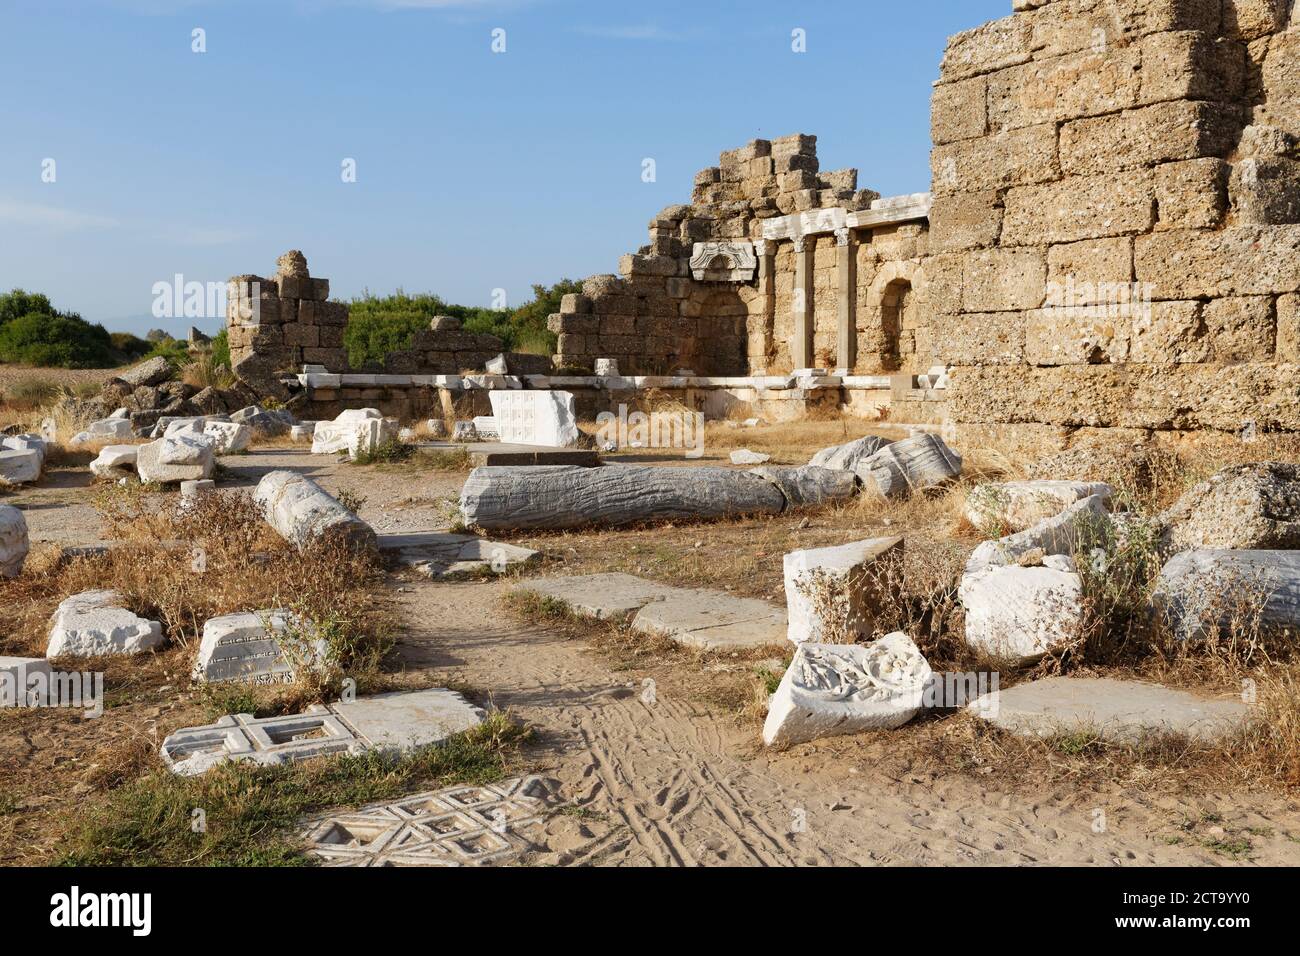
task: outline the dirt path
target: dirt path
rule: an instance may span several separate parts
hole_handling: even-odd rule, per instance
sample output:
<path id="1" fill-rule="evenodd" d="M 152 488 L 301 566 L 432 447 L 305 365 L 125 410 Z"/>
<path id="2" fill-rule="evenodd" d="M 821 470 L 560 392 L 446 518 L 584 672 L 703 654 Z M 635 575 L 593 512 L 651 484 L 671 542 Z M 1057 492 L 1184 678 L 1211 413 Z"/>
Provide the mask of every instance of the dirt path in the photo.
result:
<path id="1" fill-rule="evenodd" d="M 1202 845 L 1167 842 L 1182 819 L 1220 818 L 1222 828 L 1255 831 L 1253 863 L 1300 864 L 1300 814 L 1283 799 L 1263 794 L 1201 802 L 1119 792 L 1099 798 L 1063 787 L 1044 794 L 1008 794 L 958 773 L 889 776 L 862 759 L 862 742 L 844 738 L 771 756 L 756 749 L 756 729 L 700 701 L 674 696 L 657 680 L 655 696 L 647 698 L 640 673 L 614 670 L 582 641 L 516 622 L 501 603 L 504 582 L 409 585 L 399 598 L 412 625 L 400 648 L 407 667 L 433 669 L 450 680 L 490 690 L 493 704 L 511 709 L 538 728 L 541 763 L 581 812 L 553 819 L 534 862 L 671 865 L 925 864 L 1190 865 L 1232 862 Z M 1097 808 L 1106 813 L 1104 832 L 1094 833 Z"/>
<path id="2" fill-rule="evenodd" d="M 759 748 L 757 724 L 692 691 L 693 663 L 651 660 L 632 669 L 578 638 L 517 621 L 502 603 L 506 582 L 439 583 L 393 579 L 393 594 L 407 622 L 398 650 L 407 668 L 425 670 L 438 681 L 471 689 L 536 727 L 537 742 L 525 756 L 558 780 L 572 810 L 552 817 L 530 862 L 542 864 L 675 865 L 977 864 L 1142 865 L 1300 864 L 1300 807 L 1275 793 L 1225 794 L 1203 799 L 1165 793 L 1161 787 L 1102 791 L 1057 782 L 1035 793 L 956 770 L 909 769 L 907 740 L 899 732 L 826 740 L 774 755 Z M 224 487 L 250 486 L 268 469 L 288 466 L 311 474 L 330 490 L 350 489 L 366 498 L 361 515 L 383 533 L 446 527 L 446 501 L 457 493 L 464 475 L 355 469 L 299 450 L 268 449 L 228 459 Z M 63 471 L 20 495 L 36 543 L 86 544 L 100 539 L 85 472 Z M 1213 847 L 1248 834 L 1252 850 L 1241 856 Z M 617 542 L 605 540 L 580 567 L 610 552 Z M 542 545 L 569 551 L 567 538 Z"/>

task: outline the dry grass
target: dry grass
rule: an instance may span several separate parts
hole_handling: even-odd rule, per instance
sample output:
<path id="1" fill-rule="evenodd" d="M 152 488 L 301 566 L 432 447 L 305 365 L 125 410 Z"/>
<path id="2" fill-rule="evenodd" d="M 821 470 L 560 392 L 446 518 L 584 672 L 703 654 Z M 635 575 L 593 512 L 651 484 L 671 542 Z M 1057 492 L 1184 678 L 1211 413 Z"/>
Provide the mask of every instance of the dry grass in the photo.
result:
<path id="1" fill-rule="evenodd" d="M 204 497 L 186 511 L 176 501 L 150 511 L 150 497 L 140 487 L 111 485 L 98 497 L 107 535 L 122 542 L 104 555 L 37 566 L 8 586 L 11 610 L 0 628 L 0 644 L 9 652 L 33 657 L 43 653 L 50 614 L 63 597 L 105 587 L 121 593 L 128 608 L 149 619 L 160 621 L 168 638 L 192 657 L 193 643 L 208 618 L 237 611 L 286 607 L 312 623 L 332 650 L 337 666 L 324 675 L 306 670 L 301 683 L 282 696 L 284 706 L 319 699 L 336 692 L 344 673 L 364 686 L 380 682 L 379 664 L 391 645 L 393 619 L 375 595 L 382 571 L 371 555 L 323 545 L 298 552 L 272 532 L 248 494 L 227 492 Z"/>

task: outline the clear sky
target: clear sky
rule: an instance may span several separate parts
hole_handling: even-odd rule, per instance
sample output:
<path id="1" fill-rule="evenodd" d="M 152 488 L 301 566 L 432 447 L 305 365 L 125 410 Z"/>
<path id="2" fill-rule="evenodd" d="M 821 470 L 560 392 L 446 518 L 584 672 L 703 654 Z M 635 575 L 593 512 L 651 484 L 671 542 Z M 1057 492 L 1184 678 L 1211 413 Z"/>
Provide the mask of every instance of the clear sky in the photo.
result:
<path id="1" fill-rule="evenodd" d="M 617 271 L 617 256 L 646 243 L 646 222 L 665 205 L 689 201 L 693 174 L 750 139 L 804 132 L 817 135 L 822 170 L 856 166 L 860 185 L 891 195 L 928 189 L 929 97 L 947 35 L 1010 14 L 1011 0 L 657 0 L 653 3 L 563 0 L 0 0 L 0 290 L 22 285 L 115 330 L 217 331 L 221 320 L 154 319 L 154 284 L 181 273 L 187 281 L 222 282 L 232 274 L 272 272 L 278 253 L 302 248 L 313 274 L 330 278 L 332 296 L 428 290 L 465 305 L 491 305 L 494 289 L 504 289 L 511 307 L 529 298 L 531 284 Z M 805 31 L 806 52 L 792 50 L 795 29 Z M 206 53 L 193 52 L 195 28 L 203 29 Z M 646 158 L 655 161 L 655 182 L 642 181 Z M 347 159 L 355 160 L 355 182 L 342 181 Z M 504 52 L 493 52 L 494 30 L 504 30 Z"/>

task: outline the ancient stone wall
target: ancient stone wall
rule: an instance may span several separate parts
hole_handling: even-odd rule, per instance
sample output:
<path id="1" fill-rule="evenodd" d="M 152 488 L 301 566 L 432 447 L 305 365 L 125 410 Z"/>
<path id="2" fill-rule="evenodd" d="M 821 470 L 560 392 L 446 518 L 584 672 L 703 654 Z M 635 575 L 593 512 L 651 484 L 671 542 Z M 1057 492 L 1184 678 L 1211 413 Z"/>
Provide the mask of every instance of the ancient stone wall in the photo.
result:
<path id="1" fill-rule="evenodd" d="M 621 370 L 635 374 L 662 374 L 685 368 L 703 375 L 726 376 L 787 373 L 804 368 L 833 368 L 868 373 L 914 366 L 916 330 L 923 314 L 912 282 L 922 280 L 928 200 L 922 195 L 883 201 L 875 191 L 858 189 L 856 169 L 820 172 L 814 135 L 797 134 L 722 152 L 719 164 L 696 175 L 691 204 L 666 207 L 649 225 L 649 244 L 620 261 L 621 276 L 595 276 L 584 284 L 583 294 L 567 296 L 549 326 L 559 337 L 557 362 L 562 366 L 590 369 L 597 358 L 616 358 Z M 900 326 L 887 342 L 882 327 L 891 321 Z"/>
<path id="2" fill-rule="evenodd" d="M 266 278 L 250 274 L 231 278 L 227 303 L 227 325 L 233 370 L 240 380 L 262 396 L 283 397 L 285 390 L 279 381 L 284 372 L 298 372 L 305 363 L 334 368 L 345 367 L 344 332 L 348 319 L 348 305 L 329 301 L 329 279 L 311 278 L 304 254 L 294 249 L 278 258 L 276 276 Z"/>
<path id="3" fill-rule="evenodd" d="M 1300 62 L 1289 0 L 1014 0 L 1014 15 L 950 38 L 933 98 L 932 204 L 928 276 L 934 362 L 956 366 L 948 393 L 954 422 L 1183 429 L 1300 428 L 1296 293 L 1300 290 L 1300 171 L 1295 136 L 1300 133 Z"/>

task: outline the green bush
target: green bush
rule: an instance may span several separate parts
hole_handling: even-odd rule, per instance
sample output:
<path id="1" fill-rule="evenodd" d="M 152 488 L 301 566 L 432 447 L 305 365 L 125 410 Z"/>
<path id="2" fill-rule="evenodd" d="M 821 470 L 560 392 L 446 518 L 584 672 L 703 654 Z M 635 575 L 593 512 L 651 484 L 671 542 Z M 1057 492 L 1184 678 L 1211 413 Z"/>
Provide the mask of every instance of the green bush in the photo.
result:
<path id="1" fill-rule="evenodd" d="M 211 341 L 211 351 L 214 364 L 230 368 L 232 364 L 227 328 L 223 328 Z"/>
<path id="2" fill-rule="evenodd" d="M 0 361 L 48 367 L 85 368 L 109 367 L 114 364 L 110 336 L 102 326 L 87 323 L 79 317 L 30 313 L 0 325 Z"/>
<path id="3" fill-rule="evenodd" d="M 565 293 L 581 291 L 581 283 L 564 279 L 551 286 L 533 285 L 533 299 L 514 310 L 497 310 L 451 304 L 432 293 L 408 295 L 400 289 L 392 296 L 378 297 L 368 293 L 351 301 L 349 323 L 344 337 L 350 365 L 355 368 L 370 363 L 382 363 L 388 353 L 410 348 L 415 333 L 427 329 L 432 318 L 441 314 L 459 318 L 465 331 L 498 336 L 506 351 L 522 351 L 549 355 L 555 351 L 556 336 L 546 328 L 548 315 L 559 311 L 560 299 Z"/>
<path id="4" fill-rule="evenodd" d="M 55 316 L 60 314 L 52 306 L 48 297 L 39 293 L 28 293 L 21 289 L 15 288 L 11 292 L 0 294 L 0 327 L 13 320 L 31 314 L 35 314 Z"/>
<path id="5" fill-rule="evenodd" d="M 123 364 L 142 358 L 152 350 L 153 344 L 131 333 L 123 332 L 110 333 L 110 339 L 113 350 L 120 355 Z"/>

